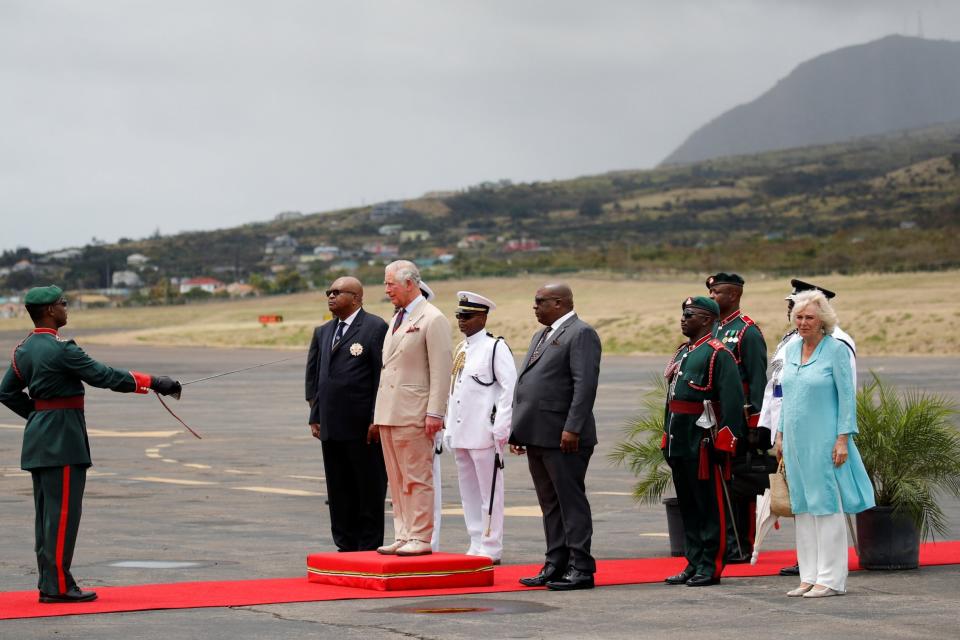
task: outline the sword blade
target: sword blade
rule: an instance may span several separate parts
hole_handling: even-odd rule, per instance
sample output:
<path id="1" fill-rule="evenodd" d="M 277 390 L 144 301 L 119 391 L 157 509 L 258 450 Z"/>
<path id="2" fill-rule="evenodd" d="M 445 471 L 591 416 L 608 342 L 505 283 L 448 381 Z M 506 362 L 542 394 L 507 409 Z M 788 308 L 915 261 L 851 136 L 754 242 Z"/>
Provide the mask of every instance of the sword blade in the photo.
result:
<path id="1" fill-rule="evenodd" d="M 294 356 L 242 368 L 230 371 L 224 372 L 193 380 L 186 382 L 182 382 L 180 386 L 185 386 L 225 376 L 234 374 L 259 368 L 288 361 L 302 357 L 302 353 Z"/>

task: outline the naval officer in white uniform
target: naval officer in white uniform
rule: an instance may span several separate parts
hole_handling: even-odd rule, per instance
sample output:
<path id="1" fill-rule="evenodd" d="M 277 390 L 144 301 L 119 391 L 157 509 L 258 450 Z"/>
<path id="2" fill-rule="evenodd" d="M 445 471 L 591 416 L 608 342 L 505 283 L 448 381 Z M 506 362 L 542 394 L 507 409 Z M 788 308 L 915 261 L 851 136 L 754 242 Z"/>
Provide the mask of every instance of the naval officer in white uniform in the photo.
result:
<path id="1" fill-rule="evenodd" d="M 516 366 L 508 344 L 485 331 L 488 313 L 497 307 L 490 299 L 472 292 L 459 291 L 456 317 L 459 328 L 466 338 L 455 349 L 444 438 L 456 461 L 464 517 L 470 540 L 468 555 L 486 556 L 499 564 L 502 554 L 504 495 L 504 478 L 500 462 L 511 430 L 512 401 L 517 377 Z M 493 491 L 493 512 L 488 516 L 492 487 Z M 498 476 L 494 487 L 494 473 Z"/>

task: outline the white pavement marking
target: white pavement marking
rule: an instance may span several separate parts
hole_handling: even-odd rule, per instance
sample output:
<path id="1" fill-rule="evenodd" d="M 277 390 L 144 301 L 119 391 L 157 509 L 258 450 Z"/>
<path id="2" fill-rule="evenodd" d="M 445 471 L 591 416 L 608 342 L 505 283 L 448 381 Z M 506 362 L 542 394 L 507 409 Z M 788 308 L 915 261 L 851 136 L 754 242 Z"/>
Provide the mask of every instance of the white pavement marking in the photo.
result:
<path id="1" fill-rule="evenodd" d="M 25 424 L 18 425 L 10 424 L 0 424 L 0 428 L 9 429 L 22 430 L 25 428 Z"/>
<path id="2" fill-rule="evenodd" d="M 668 533 L 640 533 L 639 536 L 644 537 L 649 537 L 666 538 L 670 537 Z"/>
<path id="3" fill-rule="evenodd" d="M 210 469 L 213 468 L 209 465 L 195 463 L 184 463 L 183 466 L 186 467 L 200 469 Z"/>
<path id="4" fill-rule="evenodd" d="M 176 431 L 119 431 L 99 429 L 88 429 L 88 435 L 92 437 L 105 437 L 128 438 L 148 438 L 169 437 L 180 432 Z"/>
<path id="5" fill-rule="evenodd" d="M 169 478 L 146 476 L 148 477 L 135 477 L 131 479 L 146 482 L 150 482 L 181 485 L 187 485 L 191 486 L 200 485 L 213 485 L 218 483 L 211 481 L 206 481 L 188 480 Z"/>
<path id="6" fill-rule="evenodd" d="M 514 517 L 541 517 L 542 513 L 539 506 L 515 506 L 504 508 L 504 515 Z M 460 507 L 444 507 L 441 512 L 444 515 L 462 515 L 464 510 Z"/>
<path id="7" fill-rule="evenodd" d="M 161 454 L 157 453 L 148 453 L 147 452 L 146 457 L 155 459 L 159 459 L 162 458 Z"/>
<path id="8" fill-rule="evenodd" d="M 178 463 L 178 460 L 174 459 L 164 458 L 163 457 L 162 462 L 169 463 Z"/>
<path id="9" fill-rule="evenodd" d="M 22 472 L 5 473 L 4 472 L 3 477 L 23 477 L 32 475 L 30 473 L 25 471 L 20 471 Z"/>
<path id="10" fill-rule="evenodd" d="M 321 493 L 295 489 L 287 489 L 256 486 L 251 486 L 247 487 L 233 487 L 233 489 L 240 490 L 272 494 L 296 496 L 324 496 L 325 494 Z"/>
<path id="11" fill-rule="evenodd" d="M 318 481 L 325 481 L 325 477 L 321 477 L 305 475 L 288 475 L 287 478 L 294 479 L 298 479 Z"/>
<path id="12" fill-rule="evenodd" d="M 225 469 L 224 473 L 240 475 L 262 475 L 262 472 L 258 471 L 251 471 L 232 469 Z"/>

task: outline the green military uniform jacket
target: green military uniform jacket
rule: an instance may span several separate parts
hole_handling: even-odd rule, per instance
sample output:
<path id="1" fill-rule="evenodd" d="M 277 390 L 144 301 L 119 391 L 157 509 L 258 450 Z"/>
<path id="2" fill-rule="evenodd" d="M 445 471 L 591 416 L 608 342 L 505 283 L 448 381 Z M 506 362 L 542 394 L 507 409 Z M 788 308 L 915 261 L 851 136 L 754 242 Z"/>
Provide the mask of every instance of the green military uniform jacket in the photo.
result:
<path id="1" fill-rule="evenodd" d="M 692 345 L 682 344 L 664 372 L 670 386 L 665 412 L 663 449 L 667 457 L 694 459 L 700 455 L 700 441 L 710 432 L 695 424 L 702 413 L 703 401 L 709 400 L 713 402 L 718 428 L 729 427 L 735 437 L 742 438 L 745 432 L 745 422 L 742 408 L 744 403 L 742 387 L 736 361 L 730 351 L 708 334 Z"/>
<path id="2" fill-rule="evenodd" d="M 767 350 L 762 333 L 753 320 L 738 310 L 715 324 L 713 334 L 733 355 L 740 370 L 740 375 L 743 386 L 743 394 L 749 407 L 747 411 L 750 416 L 748 426 L 756 428 L 763 402 L 764 391 L 766 386 Z"/>
<path id="3" fill-rule="evenodd" d="M 116 391 L 147 393 L 151 377 L 140 373 L 114 369 L 91 358 L 72 340 L 65 340 L 51 329 L 36 329 L 14 349 L 10 367 L 0 383 L 0 402 L 26 420 L 20 466 L 25 470 L 70 465 L 91 466 L 91 460 L 82 401 L 84 382 L 92 386 Z M 50 402 L 71 405 L 77 408 L 42 408 Z"/>

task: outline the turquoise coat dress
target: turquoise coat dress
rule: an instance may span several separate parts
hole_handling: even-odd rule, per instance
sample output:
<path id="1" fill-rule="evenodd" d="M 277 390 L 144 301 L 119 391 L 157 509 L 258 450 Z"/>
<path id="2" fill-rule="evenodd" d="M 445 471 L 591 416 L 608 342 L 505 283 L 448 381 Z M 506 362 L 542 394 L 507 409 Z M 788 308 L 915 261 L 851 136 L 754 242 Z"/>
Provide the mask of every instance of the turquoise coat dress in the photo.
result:
<path id="1" fill-rule="evenodd" d="M 857 433 L 855 387 L 847 346 L 830 336 L 825 336 L 805 364 L 801 364 L 802 340 L 787 346 L 782 377 L 783 402 L 778 431 L 783 432 L 783 454 L 793 513 L 825 515 L 843 512 L 853 514 L 875 507 L 874 491 L 852 436 Z M 839 434 L 848 434 L 848 460 L 838 468 L 832 464 L 832 451 Z"/>

